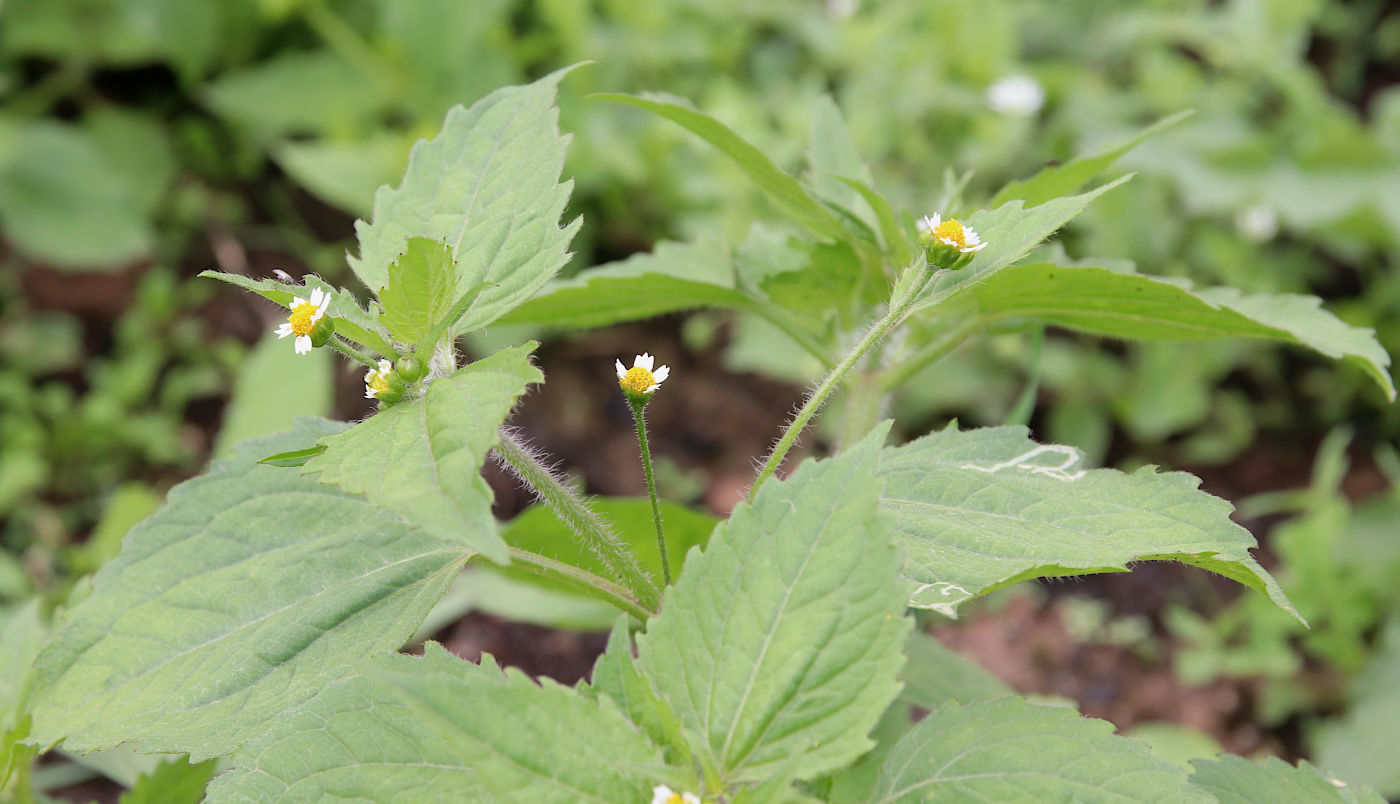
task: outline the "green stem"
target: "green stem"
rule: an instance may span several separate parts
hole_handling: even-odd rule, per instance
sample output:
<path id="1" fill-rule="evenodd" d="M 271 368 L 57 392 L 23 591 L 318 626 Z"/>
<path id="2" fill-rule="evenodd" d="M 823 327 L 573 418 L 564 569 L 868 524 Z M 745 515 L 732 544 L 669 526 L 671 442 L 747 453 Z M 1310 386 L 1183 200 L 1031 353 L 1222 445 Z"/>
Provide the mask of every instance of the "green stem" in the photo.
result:
<path id="1" fill-rule="evenodd" d="M 871 348 L 888 334 L 901 319 L 907 305 L 903 305 L 899 308 L 892 309 L 872 327 L 861 340 L 827 375 L 817 389 L 806 400 L 794 418 L 787 426 L 777 445 L 773 448 L 749 491 L 747 499 L 752 501 L 760 485 L 774 474 L 806 426 L 830 395 L 841 383 L 846 375 Z"/>
<path id="2" fill-rule="evenodd" d="M 621 585 L 583 569 L 569 564 L 512 546 L 509 550 L 513 565 L 535 574 L 554 579 L 588 595 L 606 602 L 644 622 L 656 613 L 642 604 L 630 591 Z"/>
<path id="3" fill-rule="evenodd" d="M 647 401 L 646 397 L 628 397 L 633 413 L 649 494 L 665 585 L 670 586 L 672 580 L 669 565 L 668 551 L 663 529 L 653 468 L 646 432 L 644 409 Z"/>
<path id="4" fill-rule="evenodd" d="M 344 355 L 373 369 L 378 369 L 378 364 L 374 359 L 362 352 L 352 346 L 338 335 L 333 337 L 326 343 L 336 351 Z"/>
<path id="5" fill-rule="evenodd" d="M 1029 375 L 1021 394 L 1008 413 L 1004 425 L 1028 425 L 1034 411 L 1041 379 L 1042 356 L 1045 337 L 1045 330 L 1043 326 L 1034 329 L 1031 335 L 1031 351 Z"/>
<path id="6" fill-rule="evenodd" d="M 494 455 L 545 502 L 555 514 L 576 536 L 629 589 L 644 608 L 655 609 L 660 599 L 660 590 L 652 579 L 641 567 L 634 556 L 596 512 L 589 508 L 577 493 L 569 488 L 505 427 L 500 430 L 500 441 L 493 451 Z"/>
<path id="7" fill-rule="evenodd" d="M 950 353 L 964 342 L 985 323 L 974 315 L 966 317 L 938 335 L 935 340 L 927 344 L 907 360 L 885 371 L 881 379 L 881 385 L 886 392 L 891 391 L 906 382 L 929 365 Z"/>

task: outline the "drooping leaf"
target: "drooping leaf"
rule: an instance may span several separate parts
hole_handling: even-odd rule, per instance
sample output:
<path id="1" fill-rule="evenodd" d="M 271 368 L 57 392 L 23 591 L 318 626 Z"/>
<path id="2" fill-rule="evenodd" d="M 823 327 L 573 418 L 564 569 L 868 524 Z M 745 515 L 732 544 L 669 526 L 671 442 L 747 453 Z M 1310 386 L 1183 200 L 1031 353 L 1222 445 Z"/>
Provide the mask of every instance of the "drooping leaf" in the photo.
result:
<path id="1" fill-rule="evenodd" d="M 1036 706 L 1015 697 L 964 705 L 949 703 L 934 710 L 899 742 L 885 762 L 873 804 L 911 804 L 947 801 L 1046 802 L 1050 801 L 1210 802 L 1209 796 L 1189 788 L 1185 770 L 1153 757 L 1144 743 L 1115 735 L 1109 722 L 1085 718 L 1068 708 Z"/>
<path id="2" fill-rule="evenodd" d="M 1231 504 L 1199 490 L 1199 479 L 1181 472 L 1161 473 L 1148 466 L 1130 474 L 1107 469 L 1082 469 L 1082 452 L 1070 446 L 1035 444 L 1021 426 L 960 431 L 954 425 L 887 452 L 880 466 L 887 480 L 882 504 L 894 516 L 908 552 L 904 573 L 919 584 L 909 604 L 955 616 L 959 604 L 993 589 L 1031 578 L 1122 571 L 1134 561 L 1175 560 L 1218 573 L 1263 592 L 1292 616 L 1302 619 L 1274 580 L 1249 553 L 1256 545 L 1252 534 L 1230 520 Z"/>
<path id="3" fill-rule="evenodd" d="M 237 769 L 215 781 L 211 789 L 210 803 L 346 800 L 409 802 L 520 801 L 561 804 L 648 801 L 652 787 L 667 776 L 659 751 L 608 700 L 592 700 L 544 678 L 537 684 L 514 669 L 501 672 L 487 655 L 479 667 L 457 659 L 435 643 L 428 643 L 425 657 L 383 656 L 367 665 L 364 677 L 353 677 L 329 689 L 302 709 L 279 720 L 266 737 L 237 756 Z"/>
<path id="4" fill-rule="evenodd" d="M 1232 288 L 1223 287 L 1195 290 L 1184 280 L 1148 276 L 1107 267 L 1058 265 L 1037 261 L 1010 267 L 959 293 L 975 303 L 977 313 L 987 325 L 1006 319 L 1036 320 L 1094 334 L 1133 339 L 1197 340 L 1236 337 L 1265 338 L 1304 346 L 1328 357 L 1349 360 L 1368 374 L 1393 401 L 1396 392 L 1388 371 L 1390 356 L 1377 341 L 1373 331 L 1348 325 L 1320 307 L 1319 299 L 1309 296 L 1277 294 L 1245 295 Z"/>
<path id="5" fill-rule="evenodd" d="M 271 279 L 255 279 L 237 274 L 209 270 L 199 273 L 200 277 L 217 279 L 252 292 L 286 308 L 294 297 L 308 299 L 312 290 L 319 288 L 331 298 L 326 315 L 333 320 L 337 333 L 364 345 L 385 356 L 394 354 L 387 331 L 379 321 L 380 311 L 377 304 L 371 300 L 368 311 L 347 291 L 334 287 L 313 275 L 303 276 L 303 287 Z"/>
<path id="6" fill-rule="evenodd" d="M 588 270 L 571 279 L 554 282 L 538 295 L 503 318 L 503 323 L 531 323 L 570 327 L 594 327 L 635 320 L 701 307 L 744 309 L 751 305 L 749 297 L 736 288 L 732 257 L 722 244 L 707 239 L 692 243 L 658 242 L 651 253 L 634 255 L 624 260 Z"/>
<path id="7" fill-rule="evenodd" d="M 405 251 L 390 265 L 387 285 L 380 291 L 379 299 L 382 306 L 381 321 L 396 340 L 410 344 L 420 344 L 427 333 L 447 315 L 457 299 L 457 269 L 451 248 L 445 243 L 418 237 L 408 238 Z"/>
<path id="8" fill-rule="evenodd" d="M 837 458 L 803 465 L 787 481 L 766 483 L 752 504 L 742 506 L 713 534 L 704 552 L 692 551 L 677 584 L 667 594 L 660 613 L 638 639 L 640 664 L 660 694 L 680 717 L 697 758 L 727 781 L 761 781 L 779 772 L 793 779 L 810 778 L 846 765 L 871 747 L 868 734 L 898 690 L 897 674 L 910 621 L 902 616 L 908 588 L 897 580 L 899 556 L 890 537 L 889 522 L 877 507 L 879 446 L 888 428 L 882 425 L 863 443 Z"/>
<path id="9" fill-rule="evenodd" d="M 269 453 L 308 445 L 342 427 L 329 422 L 302 419 L 290 434 L 242 444 L 230 461 L 216 462 L 209 473 L 172 489 L 165 508 L 135 528 L 125 539 L 122 553 L 95 577 L 93 594 L 71 610 L 62 629 L 36 661 L 41 677 L 35 693 L 33 742 L 45 746 L 62 739 L 70 751 L 93 751 L 128 740 L 145 752 L 190 753 L 195 761 L 229 752 L 266 729 L 268 719 L 308 698 L 368 654 L 398 647 L 407 639 L 471 553 L 458 543 L 446 542 L 411 527 L 394 514 L 289 470 L 256 464 Z"/>
<path id="10" fill-rule="evenodd" d="M 483 327 L 533 296 L 569 259 L 567 248 L 582 219 L 561 228 L 559 222 L 572 188 L 572 182 L 559 182 L 568 138 L 559 134 L 554 97 L 564 69 L 528 85 L 499 89 L 466 109 L 459 106 L 449 111 L 438 137 L 414 145 L 402 182 L 397 188 L 383 187 L 376 193 L 372 220 L 356 222 L 361 253 L 348 259 L 352 268 L 364 284 L 377 293 L 389 283 L 389 267 L 404 250 L 408 237 L 423 237 L 449 244 L 458 263 L 457 297 L 482 283 L 491 283 L 454 331 L 460 333 Z"/>
<path id="11" fill-rule="evenodd" d="M 160 763 L 153 771 L 140 777 L 132 788 L 120 796 L 119 804 L 197 804 L 204 800 L 205 788 L 216 771 L 216 763 L 211 760 L 193 766 L 180 757 Z"/>
<path id="12" fill-rule="evenodd" d="M 1210 794 L 1221 804 L 1252 804 L 1265 801 L 1275 804 L 1325 804 L 1332 801 L 1338 804 L 1384 804 L 1385 799 L 1373 790 L 1363 786 L 1349 785 L 1325 775 L 1321 770 L 1305 761 L 1293 766 L 1275 757 L 1270 757 L 1262 763 L 1223 753 L 1217 760 L 1193 760 L 1195 771 L 1190 780 L 1193 787 Z"/>
<path id="13" fill-rule="evenodd" d="M 987 245 L 975 254 L 970 263 L 956 271 L 939 271 L 930 280 L 911 307 L 910 314 L 936 306 L 960 291 L 979 283 L 1025 256 L 1028 252 L 1085 209 L 1093 200 L 1128 180 L 1129 175 L 1082 194 L 1055 199 L 1031 208 L 1025 208 L 1022 201 L 1012 201 L 991 210 L 980 210 L 970 215 L 965 223 L 973 228 Z"/>
<path id="14" fill-rule="evenodd" d="M 715 118 L 695 109 L 682 99 L 659 93 L 649 93 L 637 96 L 602 92 L 592 97 L 631 104 L 672 120 L 708 142 L 734 161 L 747 177 L 774 200 L 784 212 L 822 239 L 837 238 L 842 231 L 840 222 L 795 179 L 780 169 L 761 151 Z"/>
<path id="15" fill-rule="evenodd" d="M 431 382 L 423 398 L 396 403 L 349 430 L 321 440 L 326 451 L 308 460 L 302 472 L 365 497 L 374 504 L 396 511 L 407 521 L 441 539 L 467 546 L 499 563 L 507 563 L 507 548 L 497 532 L 491 510 L 494 494 L 479 472 L 487 453 L 499 441 L 498 429 L 528 385 L 543 380 L 543 376 L 528 360 L 537 343 L 506 349 Z"/>
<path id="16" fill-rule="evenodd" d="M 1094 154 L 1079 156 L 1065 163 L 1044 168 L 1028 180 L 1010 182 L 997 193 L 988 206 L 994 208 L 1014 200 L 1023 200 L 1027 207 L 1033 207 L 1059 197 L 1074 193 L 1113 164 L 1122 156 L 1147 139 L 1172 127 L 1194 114 L 1192 110 L 1184 110 L 1168 116 L 1148 126 L 1129 138 Z"/>

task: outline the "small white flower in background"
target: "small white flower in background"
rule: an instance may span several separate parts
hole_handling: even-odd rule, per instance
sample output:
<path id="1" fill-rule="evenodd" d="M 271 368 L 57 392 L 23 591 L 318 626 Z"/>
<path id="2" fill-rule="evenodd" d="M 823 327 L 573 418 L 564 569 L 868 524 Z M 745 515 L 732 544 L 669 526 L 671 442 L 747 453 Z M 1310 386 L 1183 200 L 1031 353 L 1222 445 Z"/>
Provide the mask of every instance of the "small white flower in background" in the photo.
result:
<path id="1" fill-rule="evenodd" d="M 1241 235 L 1256 242 L 1263 242 L 1271 239 L 1278 233 L 1278 217 L 1271 207 L 1261 204 L 1257 204 L 1239 212 L 1235 218 L 1235 225 Z"/>
<path id="2" fill-rule="evenodd" d="M 860 4 L 860 0 L 827 0 L 826 4 L 829 13 L 834 17 L 840 19 L 848 18 L 854 15 L 857 11 Z"/>
<path id="3" fill-rule="evenodd" d="M 665 785 L 659 785 L 653 789 L 652 804 L 702 804 L 698 795 L 691 793 L 678 793 Z"/>
<path id="4" fill-rule="evenodd" d="M 389 376 L 393 369 L 391 362 L 386 359 L 379 359 L 377 369 L 370 369 L 366 372 L 364 380 L 366 388 L 364 397 L 372 399 L 379 399 L 390 393 Z"/>
<path id="5" fill-rule="evenodd" d="M 312 333 L 316 325 L 325 314 L 330 302 L 329 294 L 324 293 L 321 288 L 312 289 L 309 301 L 298 297 L 291 300 L 290 307 L 290 314 L 287 321 L 281 324 L 275 331 L 279 338 L 284 338 L 289 335 L 295 335 L 294 350 L 297 354 L 307 354 L 313 349 Z"/>
<path id="6" fill-rule="evenodd" d="M 625 367 L 621 360 L 615 361 L 620 386 L 624 391 L 637 396 L 650 394 L 656 391 L 669 375 L 669 368 L 663 365 L 653 370 L 655 358 L 647 353 L 636 356 L 633 366 L 629 369 Z"/>
<path id="7" fill-rule="evenodd" d="M 938 212 L 925 217 L 916 223 L 922 239 L 943 244 L 956 249 L 963 254 L 974 253 L 985 247 L 987 243 L 981 241 L 975 230 L 955 219 L 943 220 Z"/>
<path id="8" fill-rule="evenodd" d="M 1037 113 L 1043 105 L 1046 93 L 1038 81 L 1028 75 L 1012 75 L 997 81 L 986 90 L 986 102 L 991 109 L 1004 115 L 1029 117 Z"/>

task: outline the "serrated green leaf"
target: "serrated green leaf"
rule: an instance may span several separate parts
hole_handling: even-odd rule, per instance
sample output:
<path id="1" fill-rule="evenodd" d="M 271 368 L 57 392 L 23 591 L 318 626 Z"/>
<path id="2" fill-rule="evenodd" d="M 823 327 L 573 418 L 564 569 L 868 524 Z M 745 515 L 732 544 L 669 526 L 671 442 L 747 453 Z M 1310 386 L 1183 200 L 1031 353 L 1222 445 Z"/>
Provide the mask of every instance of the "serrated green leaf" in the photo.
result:
<path id="1" fill-rule="evenodd" d="M 449 111 L 438 137 L 415 144 L 402 182 L 397 188 L 383 187 L 376 193 L 372 221 L 357 221 L 360 255 L 348 257 L 351 267 L 364 284 L 377 293 L 389 283 L 389 267 L 403 251 L 408 237 L 421 237 L 448 242 L 459 265 L 457 296 L 484 282 L 492 283 L 454 330 L 457 334 L 485 326 L 529 299 L 569 260 L 568 245 L 581 223 L 580 218 L 561 228 L 559 222 L 570 195 L 573 182 L 559 182 L 568 138 L 559 134 L 555 91 L 566 70 L 555 72 L 529 85 L 499 89 L 466 109 L 459 106 Z"/>
<path id="2" fill-rule="evenodd" d="M 605 650 L 595 663 L 588 688 L 594 693 L 609 697 L 630 720 L 657 745 L 663 747 L 668 765 L 686 767 L 692 764 L 691 753 L 684 740 L 681 723 L 676 715 L 659 696 L 653 686 L 641 672 L 634 657 L 632 639 L 629 634 L 627 617 L 620 617 L 615 621 Z"/>
<path id="3" fill-rule="evenodd" d="M 307 462 L 302 473 L 319 476 L 318 480 L 364 496 L 372 503 L 396 511 L 407 521 L 448 542 L 463 544 L 499 563 L 509 563 L 506 544 L 497 533 L 491 510 L 494 494 L 479 472 L 488 451 L 499 442 L 498 429 L 529 384 L 543 381 L 543 376 L 528 360 L 537 343 L 502 350 L 430 383 L 423 398 L 394 404 L 351 429 L 320 441 L 327 450 Z"/>
<path id="4" fill-rule="evenodd" d="M 901 740 L 886 760 L 873 804 L 910 804 L 939 801 L 1043 802 L 1047 801 L 1210 802 L 1209 796 L 1188 787 L 1185 770 L 1152 757 L 1145 743 L 1113 735 L 1112 723 L 1086 718 L 1069 709 L 1031 705 L 1018 697 L 964 705 L 946 704 L 933 711 Z"/>
<path id="5" fill-rule="evenodd" d="M 389 356 L 396 354 L 389 342 L 389 335 L 379 320 L 380 310 L 377 304 L 371 300 L 368 311 L 363 308 L 350 292 L 330 285 L 315 275 L 306 275 L 301 286 L 290 284 L 272 279 L 255 279 L 237 274 L 208 270 L 199 273 L 199 277 L 216 279 L 243 288 L 286 308 L 294 297 L 309 298 L 311 291 L 318 288 L 331 297 L 326 316 L 334 320 L 337 333 L 372 349 L 380 355 Z"/>
<path id="6" fill-rule="evenodd" d="M 1021 201 L 1012 201 L 991 210 L 980 210 L 969 216 L 965 223 L 976 231 L 986 246 L 976 253 L 970 263 L 956 271 L 937 271 L 910 307 L 909 315 L 936 306 L 961 291 L 983 281 L 1018 260 L 1086 208 L 1093 200 L 1128 180 L 1132 175 L 1123 177 L 1080 195 L 1058 198 L 1030 208 L 1024 208 Z"/>
<path id="7" fill-rule="evenodd" d="M 412 802 L 487 801 L 573 804 L 648 801 L 655 778 L 668 776 L 659 751 L 608 701 L 590 700 L 545 678 L 539 684 L 515 670 L 500 671 L 488 655 L 479 667 L 456 658 L 436 643 L 427 643 L 425 657 L 383 656 L 365 666 L 365 675 L 332 687 L 301 710 L 279 720 L 264 739 L 238 754 L 236 770 L 214 781 L 209 804 L 341 800 Z"/>
<path id="8" fill-rule="evenodd" d="M 713 534 L 704 552 L 691 551 L 677 585 L 667 593 L 661 612 L 638 639 L 640 666 L 680 719 L 698 759 L 728 782 L 762 781 L 779 774 L 802 780 L 835 770 L 867 751 L 872 744 L 866 736 L 898 691 L 897 674 L 911 621 L 902 615 L 908 590 L 897 579 L 900 558 L 890 537 L 890 521 L 879 512 L 879 446 L 889 427 L 881 426 L 857 447 L 837 458 L 804 464 L 787 481 L 766 483 L 752 504 L 743 505 Z"/>
<path id="9" fill-rule="evenodd" d="M 708 142 L 731 159 L 750 180 L 777 202 L 784 212 L 822 239 L 833 239 L 843 231 L 840 222 L 807 192 L 801 183 L 780 169 L 761 151 L 715 118 L 695 109 L 682 99 L 659 93 L 636 95 L 601 93 L 591 97 L 631 104 L 672 120 Z"/>
<path id="10" fill-rule="evenodd" d="M 389 267 L 387 285 L 380 291 L 379 299 L 384 311 L 380 314 L 381 321 L 396 340 L 409 344 L 420 344 L 427 333 L 448 314 L 457 298 L 457 269 L 452 250 L 446 243 L 419 237 L 408 238 L 405 250 Z"/>
<path id="11" fill-rule="evenodd" d="M 1294 766 L 1272 756 L 1260 764 L 1241 757 L 1223 754 L 1216 760 L 1192 760 L 1195 771 L 1190 780 L 1194 787 L 1211 795 L 1221 804 L 1253 804 L 1266 801 L 1272 804 L 1324 804 L 1329 801 L 1341 804 L 1384 804 L 1385 799 L 1369 788 L 1345 784 L 1326 775 L 1305 760 Z"/>
<path id="12" fill-rule="evenodd" d="M 329 422 L 302 419 L 290 434 L 242 444 L 231 461 L 216 462 L 209 473 L 172 489 L 165 508 L 139 525 L 124 540 L 122 553 L 94 578 L 92 594 L 68 613 L 64 627 L 35 662 L 40 674 L 33 707 L 35 726 L 31 742 L 47 746 L 61 739 L 68 750 L 91 751 L 129 741 L 144 752 L 190 753 L 195 761 L 229 752 L 265 729 L 269 718 L 300 703 L 368 654 L 398 647 L 409 637 L 471 552 L 412 528 L 391 513 L 291 471 L 256 464 L 266 454 L 309 444 L 341 427 Z"/>
<path id="13" fill-rule="evenodd" d="M 151 772 L 140 777 L 132 788 L 120 796 L 119 804 L 197 804 L 204 800 L 205 788 L 217 769 L 213 760 L 195 765 L 190 764 L 182 758 L 162 762 Z"/>
<path id="14" fill-rule="evenodd" d="M 1038 262 L 1012 266 L 959 294 L 973 301 L 986 326 L 1005 319 L 1031 319 L 1094 334 L 1133 339 L 1199 340 L 1234 337 L 1266 338 L 1303 346 L 1331 358 L 1344 358 L 1358 366 L 1377 382 L 1390 399 L 1395 399 L 1395 389 L 1388 371 L 1390 356 L 1376 340 L 1374 331 L 1348 325 L 1320 307 L 1320 300 L 1311 296 L 1275 294 L 1246 295 L 1227 287 L 1193 290 L 1189 282 L 1094 266 L 1066 266 Z"/>
<path id="15" fill-rule="evenodd" d="M 658 242 L 651 253 L 640 254 L 586 271 L 571 279 L 554 282 L 538 295 L 503 318 L 503 323 L 532 323 L 566 327 L 594 327 L 635 320 L 701 307 L 745 309 L 753 304 L 748 296 L 736 288 L 732 257 L 721 243 L 705 240 L 692 243 Z"/>
<path id="16" fill-rule="evenodd" d="M 1199 478 L 1180 472 L 1160 473 L 1148 466 L 1129 474 L 1107 469 L 1082 469 L 1083 454 L 1071 446 L 1035 444 L 1021 426 L 960 431 L 952 426 L 887 452 L 880 466 L 887 480 L 882 504 L 895 518 L 908 552 L 904 574 L 919 585 L 909 604 L 955 616 L 959 604 L 994 589 L 1031 578 L 1122 571 L 1135 561 L 1175 560 L 1219 573 L 1267 594 L 1279 607 L 1303 621 L 1275 581 L 1249 553 L 1256 545 L 1253 535 L 1230 520 L 1231 504 L 1199 490 Z"/>
<path id="17" fill-rule="evenodd" d="M 1184 110 L 1168 116 L 1146 127 L 1132 137 L 1094 154 L 1079 156 L 1065 163 L 1044 168 L 1029 180 L 1008 182 L 987 205 L 994 208 L 1017 199 L 1023 200 L 1027 207 L 1033 207 L 1053 199 L 1075 192 L 1114 163 L 1119 158 L 1147 139 L 1172 127 L 1194 114 L 1192 110 Z"/>

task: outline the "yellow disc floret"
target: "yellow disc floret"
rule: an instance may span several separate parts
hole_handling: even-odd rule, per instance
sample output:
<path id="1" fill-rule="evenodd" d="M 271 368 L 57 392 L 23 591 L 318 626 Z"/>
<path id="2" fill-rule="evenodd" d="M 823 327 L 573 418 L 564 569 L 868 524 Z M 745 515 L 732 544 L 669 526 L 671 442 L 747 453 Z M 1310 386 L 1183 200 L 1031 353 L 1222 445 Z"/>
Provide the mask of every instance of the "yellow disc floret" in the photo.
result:
<path id="1" fill-rule="evenodd" d="M 298 336 L 310 336 L 315 326 L 317 315 L 317 307 L 305 303 L 295 307 L 287 320 L 292 334 Z"/>
<path id="2" fill-rule="evenodd" d="M 639 366 L 635 366 L 627 370 L 619 381 L 620 387 L 625 391 L 640 395 L 648 392 L 656 383 L 653 373 L 647 369 Z"/>
<path id="3" fill-rule="evenodd" d="M 967 247 L 964 225 L 956 219 L 942 220 L 932 231 L 933 237 L 939 241 L 960 249 Z"/>

